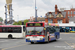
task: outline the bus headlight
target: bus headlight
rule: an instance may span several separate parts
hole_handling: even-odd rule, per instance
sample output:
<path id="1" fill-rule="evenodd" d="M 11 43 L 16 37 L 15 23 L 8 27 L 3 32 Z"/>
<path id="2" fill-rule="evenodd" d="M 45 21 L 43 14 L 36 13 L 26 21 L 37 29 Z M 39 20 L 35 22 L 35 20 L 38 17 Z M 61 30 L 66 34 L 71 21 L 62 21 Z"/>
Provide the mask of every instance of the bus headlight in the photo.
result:
<path id="1" fill-rule="evenodd" d="M 27 38 L 27 40 L 30 40 L 30 38 Z"/>

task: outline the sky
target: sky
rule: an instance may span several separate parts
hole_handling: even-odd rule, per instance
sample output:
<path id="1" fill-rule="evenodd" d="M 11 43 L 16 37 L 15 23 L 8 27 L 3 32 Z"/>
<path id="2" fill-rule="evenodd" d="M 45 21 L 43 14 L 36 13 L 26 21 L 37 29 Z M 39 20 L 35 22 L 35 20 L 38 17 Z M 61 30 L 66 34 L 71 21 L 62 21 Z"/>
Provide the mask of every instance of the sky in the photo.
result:
<path id="1" fill-rule="evenodd" d="M 21 20 L 30 19 L 31 16 L 34 16 L 35 18 L 35 0 L 12 0 L 13 16 L 13 19 L 16 21 Z M 43 16 L 44 17 L 47 12 L 51 12 L 55 11 L 55 5 L 59 6 L 58 7 L 58 9 L 62 8 L 66 8 L 66 10 L 72 8 L 72 7 L 75 8 L 75 2 L 74 4 L 75 0 L 36 0 L 37 11 L 37 15 L 38 17 Z M 6 3 L 6 0 L 0 0 L 0 17 L 2 17 L 4 21 L 5 17 L 5 8 L 4 7 Z M 9 16 L 8 17 L 9 19 Z"/>

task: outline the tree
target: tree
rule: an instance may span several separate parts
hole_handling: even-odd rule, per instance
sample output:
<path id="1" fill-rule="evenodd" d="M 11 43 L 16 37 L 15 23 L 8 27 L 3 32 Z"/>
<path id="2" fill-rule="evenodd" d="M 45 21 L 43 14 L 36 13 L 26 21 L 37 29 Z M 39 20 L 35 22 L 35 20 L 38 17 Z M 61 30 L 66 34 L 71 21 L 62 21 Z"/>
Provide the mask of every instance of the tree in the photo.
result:
<path id="1" fill-rule="evenodd" d="M 30 21 L 26 19 L 25 21 L 24 19 L 24 24 L 25 26 L 27 22 L 28 22 Z"/>
<path id="2" fill-rule="evenodd" d="M 20 21 L 19 20 L 18 25 L 22 25 L 22 22 Z"/>
<path id="3" fill-rule="evenodd" d="M 24 20 L 22 23 L 22 21 L 16 22 L 15 21 L 13 25 L 23 25 L 23 23 L 24 21 L 24 24 L 25 26 L 28 21 L 29 23 L 29 20 Z"/>
<path id="4" fill-rule="evenodd" d="M 14 25 L 18 25 L 18 22 L 14 22 L 13 26 Z"/>
<path id="5" fill-rule="evenodd" d="M 0 22 L 4 21 L 3 20 L 0 16 Z"/>

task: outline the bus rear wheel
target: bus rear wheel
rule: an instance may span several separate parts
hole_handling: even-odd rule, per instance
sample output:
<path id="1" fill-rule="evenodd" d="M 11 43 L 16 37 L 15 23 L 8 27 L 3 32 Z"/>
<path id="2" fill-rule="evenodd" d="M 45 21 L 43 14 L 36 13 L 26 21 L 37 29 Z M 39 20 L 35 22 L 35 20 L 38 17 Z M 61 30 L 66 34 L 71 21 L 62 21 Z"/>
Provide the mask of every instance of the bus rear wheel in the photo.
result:
<path id="1" fill-rule="evenodd" d="M 12 39 L 12 35 L 9 35 L 8 38 L 11 39 Z"/>
<path id="2" fill-rule="evenodd" d="M 31 44 L 34 44 L 34 42 L 31 42 Z"/>
<path id="3" fill-rule="evenodd" d="M 57 41 L 57 34 L 56 37 L 55 41 Z"/>

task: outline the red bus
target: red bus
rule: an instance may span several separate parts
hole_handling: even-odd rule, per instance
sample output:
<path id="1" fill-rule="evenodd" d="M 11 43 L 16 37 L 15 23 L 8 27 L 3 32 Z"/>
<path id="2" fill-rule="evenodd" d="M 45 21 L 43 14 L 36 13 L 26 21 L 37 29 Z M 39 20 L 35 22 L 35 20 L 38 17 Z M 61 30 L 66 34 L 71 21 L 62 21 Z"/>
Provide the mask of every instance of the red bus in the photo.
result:
<path id="1" fill-rule="evenodd" d="M 30 23 L 26 23 L 26 42 L 31 42 L 32 45 L 34 42 L 46 42 L 47 41 L 48 42 L 54 40 L 56 40 L 60 38 L 59 27 L 59 25 L 57 24 L 49 24 L 51 23 L 47 24 L 49 23 L 37 22 L 28 22 Z"/>

